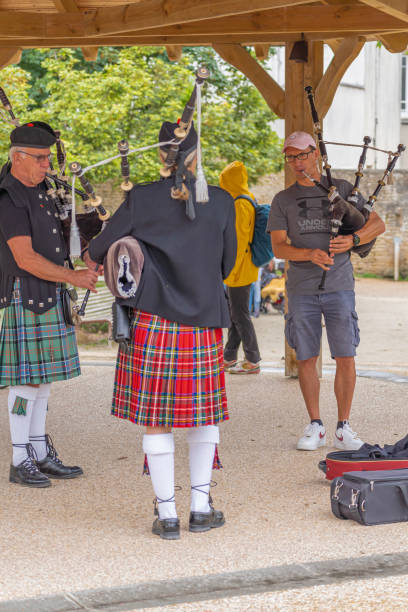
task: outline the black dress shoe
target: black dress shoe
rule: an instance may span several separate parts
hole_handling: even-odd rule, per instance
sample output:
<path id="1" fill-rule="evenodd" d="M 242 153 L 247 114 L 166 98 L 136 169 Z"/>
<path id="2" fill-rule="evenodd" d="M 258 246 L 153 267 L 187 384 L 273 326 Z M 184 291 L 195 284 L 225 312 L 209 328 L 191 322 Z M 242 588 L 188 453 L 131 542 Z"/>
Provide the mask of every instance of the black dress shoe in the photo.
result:
<path id="1" fill-rule="evenodd" d="M 48 487 L 51 485 L 49 478 L 45 475 L 41 473 L 37 466 L 30 456 L 18 465 L 19 466 L 10 465 L 10 469 L 9 482 L 19 484 L 24 486 L 41 488 Z"/>
<path id="2" fill-rule="evenodd" d="M 152 529 L 152 533 L 159 536 L 163 539 L 169 540 L 173 540 L 180 539 L 180 523 L 178 518 L 172 518 L 162 519 L 156 518 L 153 523 Z"/>
<path id="3" fill-rule="evenodd" d="M 225 523 L 225 518 L 222 511 L 217 510 L 211 508 L 210 512 L 207 513 L 191 511 L 189 521 L 189 532 L 203 532 L 208 531 L 213 528 L 217 528 L 223 526 Z"/>
<path id="4" fill-rule="evenodd" d="M 37 465 L 40 471 L 45 474 L 50 478 L 59 479 L 68 479 L 75 478 L 83 474 L 82 468 L 75 466 L 65 466 L 58 457 L 58 454 L 54 447 L 50 436 L 46 434 L 45 437 L 47 452 L 47 456 L 42 461 L 37 461 Z"/>

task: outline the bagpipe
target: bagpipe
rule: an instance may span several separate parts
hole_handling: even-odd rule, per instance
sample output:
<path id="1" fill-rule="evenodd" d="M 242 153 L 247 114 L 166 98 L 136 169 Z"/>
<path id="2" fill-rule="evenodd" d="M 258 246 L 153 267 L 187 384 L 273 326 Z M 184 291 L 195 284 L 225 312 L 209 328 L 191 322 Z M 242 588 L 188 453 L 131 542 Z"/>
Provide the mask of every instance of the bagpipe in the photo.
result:
<path id="1" fill-rule="evenodd" d="M 322 130 L 315 104 L 312 87 L 308 85 L 305 89 L 310 106 L 314 132 L 317 139 L 323 166 L 327 180 L 327 187 L 304 172 L 305 176 L 325 193 L 326 193 L 329 201 L 330 229 L 330 239 L 334 238 L 340 234 L 346 235 L 353 234 L 363 227 L 369 218 L 382 187 L 391 182 L 391 175 L 400 156 L 406 148 L 403 144 L 399 144 L 395 152 L 383 150 L 370 145 L 371 137 L 365 136 L 361 145 L 323 141 Z M 326 144 L 343 146 L 362 147 L 362 151 L 359 160 L 353 187 L 346 200 L 340 196 L 333 182 L 326 148 Z M 379 151 L 388 154 L 388 164 L 374 191 L 365 202 L 361 212 L 356 206 L 361 197 L 360 185 L 368 149 Z M 367 257 L 375 243 L 375 239 L 368 243 L 353 247 L 352 251 L 358 253 L 360 257 Z M 322 274 L 319 290 L 324 290 L 326 275 L 325 269 Z"/>

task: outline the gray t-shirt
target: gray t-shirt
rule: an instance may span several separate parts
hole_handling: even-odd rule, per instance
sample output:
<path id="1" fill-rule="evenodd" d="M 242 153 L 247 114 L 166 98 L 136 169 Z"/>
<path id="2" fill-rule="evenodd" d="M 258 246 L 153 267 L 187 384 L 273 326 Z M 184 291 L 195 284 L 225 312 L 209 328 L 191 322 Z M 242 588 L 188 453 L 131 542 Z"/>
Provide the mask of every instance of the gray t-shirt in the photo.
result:
<path id="1" fill-rule="evenodd" d="M 329 200 L 322 190 L 315 186 L 302 186 L 296 182 L 287 189 L 280 192 L 273 198 L 267 227 L 267 231 L 285 230 L 291 241 L 291 245 L 298 248 L 320 249 L 328 251 L 330 230 L 329 223 Z M 287 290 L 289 294 L 310 295 L 321 293 L 318 288 L 320 283 L 323 271 L 320 267 L 310 261 L 290 261 L 287 283 Z M 354 289 L 354 276 L 349 251 L 335 256 L 333 265 L 327 273 L 324 292 L 329 292 Z M 348 181 L 339 179 L 332 179 L 340 195 L 346 200 L 352 189 L 352 185 Z M 365 201 L 360 197 L 357 207 L 361 211 Z M 327 177 L 321 177 L 321 182 L 327 186 Z"/>

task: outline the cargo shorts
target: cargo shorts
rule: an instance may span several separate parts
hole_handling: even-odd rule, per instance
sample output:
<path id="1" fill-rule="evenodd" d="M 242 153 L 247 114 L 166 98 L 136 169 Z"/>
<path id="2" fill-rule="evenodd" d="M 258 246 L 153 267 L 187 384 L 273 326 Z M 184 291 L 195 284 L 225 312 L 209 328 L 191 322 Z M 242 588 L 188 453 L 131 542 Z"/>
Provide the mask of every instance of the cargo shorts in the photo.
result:
<path id="1" fill-rule="evenodd" d="M 298 360 L 305 360 L 319 355 L 322 332 L 322 314 L 324 318 L 329 346 L 332 358 L 341 357 L 352 357 L 356 355 L 356 348 L 359 344 L 360 338 L 357 314 L 355 310 L 355 293 L 351 289 L 324 294 L 306 295 L 290 295 L 288 302 L 288 312 L 285 316 L 285 336 L 290 347 L 294 349 Z"/>

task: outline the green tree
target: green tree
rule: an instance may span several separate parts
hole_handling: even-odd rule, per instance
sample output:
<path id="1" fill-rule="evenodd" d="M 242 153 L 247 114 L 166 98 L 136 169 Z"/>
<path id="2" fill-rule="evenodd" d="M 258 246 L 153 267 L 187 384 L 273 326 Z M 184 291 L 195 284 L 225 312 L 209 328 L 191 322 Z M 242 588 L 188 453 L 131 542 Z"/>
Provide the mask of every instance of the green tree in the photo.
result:
<path id="1" fill-rule="evenodd" d="M 116 154 L 118 140 L 127 139 L 132 149 L 155 143 L 161 122 L 166 119 L 174 121 L 179 117 L 192 89 L 194 81 L 193 71 L 201 63 L 208 65 L 212 73 L 210 84 L 205 88 L 202 125 L 203 156 L 206 173 L 210 182 L 217 184 L 219 172 L 229 162 L 238 159 L 246 163 L 251 180 L 280 168 L 279 141 L 273 129 L 274 116 L 256 89 L 238 71 L 221 61 L 211 49 L 199 49 L 185 48 L 181 62 L 169 63 L 164 48 L 133 47 L 124 49 L 108 48 L 94 64 L 84 62 L 78 50 L 69 49 L 32 51 L 25 58 L 24 69 L 12 67 L 5 70 L 15 81 L 1 82 L 17 111 L 22 111 L 21 120 L 38 119 L 47 121 L 56 129 L 60 129 L 71 162 L 77 160 L 84 167 Z M 130 157 L 132 179 L 138 182 L 157 179 L 159 166 L 156 148 L 150 152 Z M 97 168 L 88 173 L 91 182 L 101 182 L 111 178 L 119 178 L 119 159 L 114 162 Z M 5 141 L 3 151 L 8 147 Z"/>

